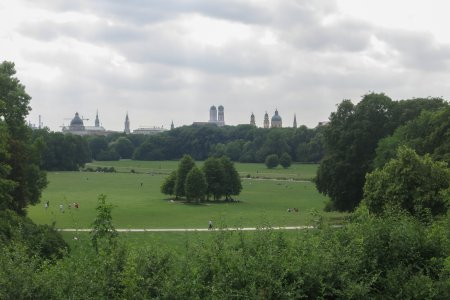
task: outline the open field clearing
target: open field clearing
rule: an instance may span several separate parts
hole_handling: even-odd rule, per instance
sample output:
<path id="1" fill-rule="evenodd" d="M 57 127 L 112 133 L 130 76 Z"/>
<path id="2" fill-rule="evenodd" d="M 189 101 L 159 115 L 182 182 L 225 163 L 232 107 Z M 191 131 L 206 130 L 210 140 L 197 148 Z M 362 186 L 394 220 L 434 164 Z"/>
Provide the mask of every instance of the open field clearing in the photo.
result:
<path id="1" fill-rule="evenodd" d="M 274 178 L 300 180 L 312 180 L 316 173 L 318 166 L 317 164 L 300 164 L 296 163 L 292 164 L 290 168 L 284 169 L 280 166 L 274 169 L 268 169 L 264 164 L 252 163 L 234 163 L 235 166 L 241 177 L 246 177 L 249 175 L 253 178 Z M 178 161 L 145 161 L 123 160 L 118 161 L 97 161 L 86 165 L 86 167 L 96 168 L 97 167 L 114 167 L 119 172 L 129 172 L 133 170 L 138 173 L 164 174 L 168 174 L 177 168 L 178 164 Z M 202 162 L 196 162 L 198 166 L 202 166 Z"/>
<path id="2" fill-rule="evenodd" d="M 312 218 L 311 212 L 316 210 L 322 213 L 326 221 L 333 223 L 339 223 L 345 215 L 338 213 L 323 213 L 322 211 L 326 198 L 319 194 L 312 182 L 243 179 L 243 192 L 237 198 L 239 202 L 228 203 L 220 202 L 209 202 L 198 205 L 171 201 L 164 195 L 160 193 L 159 188 L 165 175 L 150 173 L 151 174 L 80 172 L 52 172 L 48 174 L 49 185 L 43 194 L 41 204 L 29 208 L 29 216 L 36 222 L 42 224 L 50 224 L 55 221 L 57 228 L 89 228 L 96 215 L 95 207 L 98 195 L 102 193 L 107 195 L 107 201 L 115 206 L 113 210 L 113 220 L 116 228 L 206 228 L 208 220 L 212 220 L 216 226 L 222 225 L 230 227 L 256 227 L 264 224 L 274 226 L 296 226 L 309 224 Z M 298 212 L 287 212 L 287 208 L 298 208 Z M 78 203 L 79 208 L 69 208 L 69 204 Z M 165 168 L 173 162 L 161 162 Z M 49 208 L 45 209 L 44 204 L 48 200 L 50 204 Z M 132 161 L 125 161 L 129 165 L 136 162 Z M 62 203 L 64 212 L 59 210 Z M 146 164 L 143 168 L 148 168 L 151 164 Z M 247 164 L 236 164 L 240 167 Z M 176 167 L 175 161 L 172 167 Z"/>

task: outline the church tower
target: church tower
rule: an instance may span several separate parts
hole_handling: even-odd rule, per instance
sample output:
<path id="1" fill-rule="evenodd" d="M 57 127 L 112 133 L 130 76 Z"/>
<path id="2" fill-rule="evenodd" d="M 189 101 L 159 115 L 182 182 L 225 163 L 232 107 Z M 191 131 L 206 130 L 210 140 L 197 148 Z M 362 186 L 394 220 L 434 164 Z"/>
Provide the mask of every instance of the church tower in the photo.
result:
<path id="1" fill-rule="evenodd" d="M 95 123 L 95 127 L 100 127 L 100 124 L 98 116 L 98 111 L 97 109 Z"/>
<path id="2" fill-rule="evenodd" d="M 221 104 L 218 108 L 218 120 L 217 122 L 218 126 L 223 126 L 225 125 L 224 116 L 224 108 Z"/>
<path id="3" fill-rule="evenodd" d="M 253 113 L 253 111 L 251 115 L 250 125 L 255 126 L 256 126 L 255 117 Z"/>
<path id="4" fill-rule="evenodd" d="M 215 105 L 211 106 L 210 111 L 210 118 L 209 122 L 212 123 L 217 123 L 217 110 L 215 106 L 213 106 Z"/>
<path id="5" fill-rule="evenodd" d="M 173 130 L 175 128 L 174 125 L 173 121 L 172 119 L 170 130 Z"/>
<path id="6" fill-rule="evenodd" d="M 296 115 L 294 114 L 293 128 L 297 128 L 297 124 Z"/>
<path id="7" fill-rule="evenodd" d="M 128 114 L 128 113 L 127 111 L 125 122 L 125 127 L 124 131 L 126 134 L 130 134 L 130 124 Z"/>
<path id="8" fill-rule="evenodd" d="M 269 128 L 269 117 L 267 111 L 264 116 L 264 123 L 263 127 L 265 128 Z"/>

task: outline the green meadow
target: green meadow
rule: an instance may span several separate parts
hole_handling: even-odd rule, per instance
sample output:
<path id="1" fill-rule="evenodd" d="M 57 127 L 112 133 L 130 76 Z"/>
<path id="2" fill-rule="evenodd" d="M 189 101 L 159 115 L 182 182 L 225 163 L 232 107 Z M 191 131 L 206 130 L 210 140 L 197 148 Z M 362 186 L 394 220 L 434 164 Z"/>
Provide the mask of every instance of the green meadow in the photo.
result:
<path id="1" fill-rule="evenodd" d="M 252 163 L 235 163 L 236 169 L 242 177 L 262 178 L 304 180 L 312 180 L 315 176 L 318 165 L 316 164 L 302 164 L 294 163 L 289 169 L 284 169 L 280 166 L 274 169 L 269 170 L 264 164 Z M 163 174 L 167 174 L 177 169 L 178 161 L 143 161 L 122 160 L 118 161 L 100 161 L 87 164 L 86 167 L 96 168 L 97 167 L 114 167 L 119 172 L 129 172 L 133 170 L 138 173 Z M 198 167 L 202 165 L 202 162 L 197 162 Z"/>
<path id="2" fill-rule="evenodd" d="M 29 215 L 38 224 L 50 224 L 55 223 L 57 228 L 89 228 L 96 215 L 95 209 L 99 193 L 107 195 L 107 202 L 114 205 L 113 220 L 116 228 L 206 228 L 210 219 L 216 226 L 231 227 L 282 226 L 310 225 L 313 211 L 319 211 L 327 222 L 339 223 L 345 215 L 340 213 L 326 213 L 322 212 L 326 198 L 318 193 L 312 181 L 279 180 L 256 178 L 243 178 L 243 191 L 237 198 L 238 202 L 208 202 L 201 204 L 191 204 L 170 200 L 158 190 L 166 175 L 158 173 L 154 170 L 174 170 L 178 162 L 152 162 L 120 161 L 118 162 L 103 162 L 101 166 L 113 166 L 124 170 L 128 167 L 128 172 L 111 173 L 91 172 L 48 172 L 49 184 L 42 196 L 41 203 L 28 209 Z M 311 173 L 315 165 L 296 165 L 288 170 L 278 169 L 269 171 L 261 164 L 235 164 L 240 172 L 254 174 L 275 172 L 282 177 L 292 174 L 298 177 Z M 287 208 L 298 208 L 299 212 L 287 212 Z M 68 208 L 72 203 L 78 203 L 79 208 Z M 48 200 L 50 204 L 46 210 L 44 204 Z M 135 169 L 136 173 L 131 173 L 129 169 Z M 62 203 L 64 211 L 59 210 Z M 91 165 L 100 165 L 98 162 Z"/>

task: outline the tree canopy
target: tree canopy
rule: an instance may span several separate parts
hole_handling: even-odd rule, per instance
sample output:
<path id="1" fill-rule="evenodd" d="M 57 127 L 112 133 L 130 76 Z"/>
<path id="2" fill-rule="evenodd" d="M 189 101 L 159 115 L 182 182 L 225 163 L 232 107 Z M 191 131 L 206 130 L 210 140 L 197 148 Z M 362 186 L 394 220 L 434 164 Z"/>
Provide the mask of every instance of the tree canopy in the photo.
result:
<path id="1" fill-rule="evenodd" d="M 40 144 L 31 142 L 31 131 L 24 120 L 30 110 L 29 103 L 31 97 L 25 92 L 25 88 L 15 76 L 16 71 L 13 63 L 6 61 L 0 64 L 0 135 L 1 139 L 0 146 L 0 209 L 9 209 L 13 210 L 19 214 L 25 215 L 25 209 L 28 205 L 38 203 L 40 198 L 41 193 L 47 184 L 45 173 L 39 169 L 40 161 L 40 157 L 37 150 Z"/>
<path id="2" fill-rule="evenodd" d="M 354 210 L 363 198 L 363 188 L 365 181 L 365 175 L 373 170 L 374 159 L 376 155 L 376 148 L 380 140 L 392 134 L 396 128 L 420 115 L 421 111 L 428 110 L 432 111 L 449 105 L 441 99 L 437 98 L 415 99 L 411 101 L 403 101 L 395 102 L 383 94 L 372 93 L 364 96 L 356 106 L 349 100 L 344 100 L 339 105 L 336 112 L 331 113 L 329 122 L 325 127 L 323 134 L 323 139 L 325 147 L 325 156 L 321 162 L 316 177 L 316 186 L 320 192 L 330 197 L 332 208 L 343 211 Z"/>
<path id="3" fill-rule="evenodd" d="M 406 211 L 416 217 L 422 218 L 428 214 L 435 216 L 445 214 L 450 206 L 450 169 L 448 169 L 446 163 L 433 161 L 429 155 L 422 157 L 418 156 L 414 150 L 404 147 L 398 149 L 397 158 L 390 160 L 382 169 L 377 169 L 371 173 L 367 174 L 364 189 L 364 200 L 370 212 L 377 214 L 382 214 L 385 210 L 398 209 Z"/>

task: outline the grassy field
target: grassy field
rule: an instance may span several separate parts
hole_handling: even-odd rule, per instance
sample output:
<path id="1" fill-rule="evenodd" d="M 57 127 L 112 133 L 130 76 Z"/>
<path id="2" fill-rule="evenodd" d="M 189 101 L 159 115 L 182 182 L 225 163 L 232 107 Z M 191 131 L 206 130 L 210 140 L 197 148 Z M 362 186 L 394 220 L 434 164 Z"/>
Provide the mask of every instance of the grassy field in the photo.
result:
<path id="1" fill-rule="evenodd" d="M 242 177 L 246 177 L 249 175 L 253 178 L 274 178 L 300 180 L 310 180 L 315 177 L 318 165 L 314 164 L 293 164 L 289 169 L 284 169 L 279 166 L 274 169 L 268 169 L 264 164 L 250 163 L 235 163 L 235 167 Z M 99 167 L 114 167 L 119 172 L 129 172 L 133 169 L 134 171 L 139 173 L 162 174 L 167 174 L 176 169 L 178 165 L 178 161 L 142 161 L 122 160 L 118 161 L 109 161 L 105 162 L 101 161 L 90 163 L 85 166 L 94 168 Z M 202 162 L 197 162 L 198 167 L 202 165 Z"/>
<path id="2" fill-rule="evenodd" d="M 275 226 L 285 226 L 304 225 L 310 223 L 312 210 L 322 211 L 326 199 L 316 191 L 314 184 L 309 182 L 250 179 L 243 179 L 243 190 L 237 203 L 208 203 L 199 205 L 174 202 L 169 201 L 166 196 L 160 193 L 159 188 L 165 176 L 154 172 L 134 174 L 130 173 L 64 172 L 52 172 L 48 174 L 49 184 L 48 188 L 44 191 L 41 204 L 29 208 L 29 216 L 36 222 L 42 224 L 49 224 L 55 222 L 57 228 L 89 228 L 96 215 L 95 209 L 98 195 L 102 193 L 107 195 L 107 201 L 115 206 L 113 213 L 114 224 L 118 228 L 205 228 L 211 218 L 217 226 L 221 225 L 231 227 L 250 227 L 268 224 Z M 147 162 L 121 161 L 114 167 L 136 167 L 140 166 L 148 171 L 152 165 L 157 168 L 165 169 L 169 166 L 175 167 L 177 162 Z M 323 213 L 324 219 L 334 223 L 339 222 L 344 215 L 337 213 Z M 254 164 L 236 164 L 244 172 L 255 172 L 259 168 Z M 299 208 L 299 213 L 288 213 L 286 209 L 295 207 Z M 79 208 L 68 208 L 69 203 L 78 202 Z M 43 205 L 46 201 L 50 201 L 50 207 L 46 210 Z M 294 169 L 283 170 L 279 172 L 291 172 L 295 175 Z M 64 213 L 58 209 L 61 203 L 64 207 Z M 295 165 L 300 169 L 304 165 Z M 246 169 L 245 165 L 253 167 Z M 263 164 L 258 167 L 264 169 Z M 106 165 L 112 165 L 109 161 Z"/>

